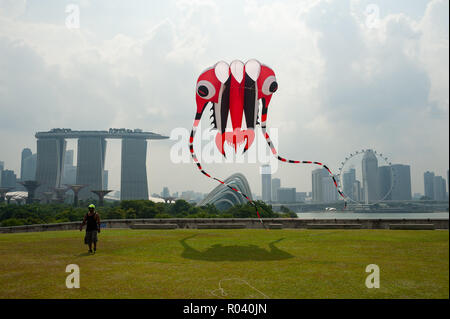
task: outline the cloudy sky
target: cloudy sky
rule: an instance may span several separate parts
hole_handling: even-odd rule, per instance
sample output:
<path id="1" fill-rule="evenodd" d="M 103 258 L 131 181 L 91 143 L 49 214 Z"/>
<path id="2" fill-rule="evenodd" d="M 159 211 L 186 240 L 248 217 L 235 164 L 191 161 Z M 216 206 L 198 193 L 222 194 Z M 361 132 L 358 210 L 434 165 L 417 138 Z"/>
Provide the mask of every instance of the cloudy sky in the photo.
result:
<path id="1" fill-rule="evenodd" d="M 195 111 L 195 83 L 201 71 L 219 61 L 258 59 L 275 70 L 279 87 L 271 102 L 268 120 L 269 127 L 277 129 L 277 144 L 281 155 L 290 159 L 322 161 L 337 172 L 342 160 L 356 150 L 372 148 L 388 156 L 391 162 L 411 165 L 413 192 L 423 192 L 423 172 L 428 169 L 445 176 L 449 165 L 449 1 L 443 0 L 271 1 L 267 0 L 231 1 L 184 0 L 173 1 L 61 0 L 0 0 L 0 158 L 7 168 L 19 171 L 21 150 L 27 146 L 36 151 L 35 132 L 58 127 L 77 129 L 140 128 L 170 136 L 176 128 L 190 129 Z M 193 163 L 174 163 L 169 155 L 179 140 L 150 141 L 148 155 L 149 192 L 160 192 L 165 185 L 172 191 L 193 190 L 206 192 L 217 185 L 199 173 Z M 259 163 L 218 163 L 205 165 L 207 170 L 223 178 L 235 172 L 243 172 L 249 180 L 253 193 L 261 194 Z M 274 175 L 282 179 L 282 186 L 297 187 L 297 191 L 311 191 L 311 167 L 280 165 Z M 118 190 L 120 186 L 120 142 L 112 139 L 108 144 L 106 168 L 110 170 L 110 188 Z M 68 149 L 76 148 L 76 141 L 68 141 Z M 208 119 L 205 115 L 203 130 L 208 131 Z"/>

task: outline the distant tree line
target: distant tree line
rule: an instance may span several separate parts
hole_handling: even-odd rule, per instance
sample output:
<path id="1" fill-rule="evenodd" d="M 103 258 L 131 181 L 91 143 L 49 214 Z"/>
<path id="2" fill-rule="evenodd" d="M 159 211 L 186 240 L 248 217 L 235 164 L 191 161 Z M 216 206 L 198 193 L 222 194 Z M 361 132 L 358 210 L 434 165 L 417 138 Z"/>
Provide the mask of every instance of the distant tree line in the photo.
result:
<path id="1" fill-rule="evenodd" d="M 108 203 L 102 207 L 97 207 L 97 211 L 100 215 L 102 219 L 125 219 L 148 218 L 257 218 L 257 214 L 253 205 L 249 203 L 236 205 L 226 210 L 221 211 L 211 204 L 200 207 L 181 199 L 171 203 L 157 203 L 146 200 L 125 200 L 120 202 Z M 11 205 L 2 204 L 0 207 L 0 223 L 1 227 L 37 224 L 60 223 L 66 222 L 81 221 L 87 212 L 87 204 L 79 207 L 74 207 L 67 204 L 39 204 L 23 205 L 9 204 Z M 296 218 L 297 215 L 286 207 L 282 206 L 280 212 L 273 212 L 272 206 L 260 201 L 256 201 L 260 216 L 264 218 L 278 218 L 287 217 Z"/>

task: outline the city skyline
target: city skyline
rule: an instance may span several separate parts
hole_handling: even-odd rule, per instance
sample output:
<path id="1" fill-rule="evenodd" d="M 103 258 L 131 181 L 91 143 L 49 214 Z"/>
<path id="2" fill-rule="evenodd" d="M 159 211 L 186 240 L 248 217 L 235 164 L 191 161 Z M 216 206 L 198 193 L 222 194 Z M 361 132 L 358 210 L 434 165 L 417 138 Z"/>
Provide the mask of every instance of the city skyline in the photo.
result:
<path id="1" fill-rule="evenodd" d="M 423 192 L 413 194 L 411 187 L 410 166 L 402 164 L 393 164 L 390 166 L 377 166 L 377 184 L 375 187 L 377 191 L 377 199 L 385 198 L 385 200 L 411 200 L 416 195 L 426 196 L 432 199 L 439 200 L 444 200 L 448 193 L 447 185 L 449 185 L 449 169 L 444 177 L 434 174 L 434 172 L 426 171 L 423 175 Z M 314 175 L 320 172 L 319 180 L 315 183 L 320 183 L 321 191 L 316 190 L 316 194 L 321 193 L 319 201 L 332 202 L 338 199 L 337 193 L 333 194 L 335 190 L 327 171 L 321 168 L 312 170 L 312 176 L 311 181 L 312 185 L 310 194 L 314 194 Z M 294 194 L 297 189 L 296 187 L 281 187 L 281 180 L 278 176 L 272 178 L 270 165 L 263 165 L 260 167 L 261 173 L 265 172 L 265 174 L 261 174 L 261 183 L 267 185 L 266 197 L 270 195 L 270 199 L 266 199 L 262 193 L 261 199 L 274 202 L 278 202 L 278 189 L 294 189 Z M 355 200 L 365 200 L 365 194 L 360 193 L 356 194 L 354 187 L 359 185 L 359 191 L 364 191 L 361 183 L 357 178 L 355 169 L 352 167 L 343 172 L 343 181 L 341 185 L 343 192 Z M 62 185 L 74 184 L 76 180 L 77 166 L 74 166 L 74 150 L 66 150 L 63 158 L 64 166 L 62 169 L 61 182 Z M 24 148 L 21 153 L 21 172 L 25 171 L 28 177 L 32 171 L 36 172 L 36 153 L 32 153 L 29 148 Z M 14 179 L 17 189 L 21 188 L 19 181 L 32 180 L 32 178 L 22 179 L 15 171 L 5 168 L 4 162 L 0 160 L 0 182 L 3 170 L 7 174 L 8 182 L 14 184 L 11 180 Z M 109 172 L 106 170 L 103 171 L 103 189 L 107 189 Z M 173 193 L 181 193 L 196 192 L 191 189 L 183 189 Z M 435 196 L 434 190 L 443 188 L 442 194 Z M 162 195 L 168 192 L 168 186 L 162 186 Z M 391 177 L 396 180 L 391 190 Z M 301 193 L 308 193 L 308 189 L 307 192 L 296 192 L 296 198 Z M 388 196 L 382 195 L 387 193 L 390 189 L 391 191 Z M 361 164 L 364 169 L 364 156 Z M 312 195 L 311 200 L 318 202 Z M 364 154 L 373 151 L 369 149 Z M 197 192 L 204 195 L 208 193 Z M 351 192 L 348 191 L 351 184 Z M 120 190 L 114 190 L 120 194 Z"/>
<path id="2" fill-rule="evenodd" d="M 370 148 L 382 151 L 394 163 L 408 163 L 411 167 L 412 193 L 423 193 L 423 173 L 429 169 L 439 176 L 446 176 L 449 161 L 448 104 L 448 1 L 378 1 L 380 15 L 376 26 L 367 24 L 365 10 L 370 1 L 351 2 L 337 1 L 308 3 L 293 1 L 266 3 L 257 6 L 251 2 L 167 2 L 150 5 L 138 0 L 126 15 L 113 1 L 84 2 L 80 7 L 81 21 L 79 30 L 67 29 L 65 3 L 44 4 L 30 0 L 14 2 L 7 8 L 0 8 L 0 56 L 5 63 L 1 65 L 0 80 L 6 85 L 0 94 L 0 159 L 20 177 L 20 155 L 25 146 L 37 153 L 33 132 L 58 127 L 81 129 L 117 127 L 139 127 L 169 136 L 174 128 L 190 129 L 195 103 L 194 87 L 196 78 L 206 65 L 222 60 L 258 58 L 276 70 L 279 90 L 271 102 L 269 126 L 278 129 L 280 155 L 293 159 L 322 161 L 335 173 L 345 156 L 356 149 Z M 151 144 L 147 152 L 147 161 L 149 193 L 160 192 L 163 184 L 175 191 L 191 190 L 206 193 L 218 185 L 198 173 L 193 163 L 172 163 L 169 151 L 177 140 Z M 259 167 L 262 163 L 234 164 L 205 164 L 205 168 L 222 178 L 240 172 L 245 173 L 254 193 L 261 194 Z M 283 177 L 283 184 L 309 191 L 312 167 L 279 163 L 277 174 Z M 109 171 L 109 184 L 112 189 L 120 189 L 120 143 L 112 140 L 106 151 L 105 169 Z M 113 24 L 98 20 L 99 12 L 107 12 Z M 69 140 L 66 148 L 76 150 L 76 145 Z M 202 127 L 205 132 L 211 124 L 205 119 Z M 225 25 L 234 25 L 230 31 Z M 264 16 L 264 24 L 258 18 Z"/>

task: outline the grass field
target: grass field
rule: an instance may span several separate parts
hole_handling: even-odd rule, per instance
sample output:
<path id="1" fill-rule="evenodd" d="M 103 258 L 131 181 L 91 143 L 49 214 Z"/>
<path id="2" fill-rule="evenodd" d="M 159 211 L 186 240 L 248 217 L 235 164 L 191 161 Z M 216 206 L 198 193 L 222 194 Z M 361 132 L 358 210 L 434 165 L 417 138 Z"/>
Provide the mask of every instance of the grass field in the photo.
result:
<path id="1" fill-rule="evenodd" d="M 97 254 L 91 256 L 82 242 L 84 232 L 72 231 L 8 234 L 0 234 L 0 298 L 449 298 L 449 231 L 335 230 L 120 230 L 105 230 L 99 236 L 99 246 Z M 65 270 L 68 264 L 77 264 L 80 268 L 80 289 L 67 289 L 65 283 L 67 274 Z M 377 264 L 380 269 L 380 289 L 366 289 L 365 281 L 368 274 L 365 270 L 368 264 Z"/>

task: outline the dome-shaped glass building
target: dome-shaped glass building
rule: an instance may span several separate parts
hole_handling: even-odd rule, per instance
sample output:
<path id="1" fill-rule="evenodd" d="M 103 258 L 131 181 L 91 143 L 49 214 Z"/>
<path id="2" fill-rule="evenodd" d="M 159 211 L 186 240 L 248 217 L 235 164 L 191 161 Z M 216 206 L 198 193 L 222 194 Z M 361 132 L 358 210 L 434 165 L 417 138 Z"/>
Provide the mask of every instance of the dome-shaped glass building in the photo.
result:
<path id="1" fill-rule="evenodd" d="M 225 210 L 237 204 L 242 204 L 248 201 L 240 194 L 234 191 L 225 185 L 221 184 L 213 189 L 197 206 L 204 206 L 208 204 L 213 204 L 220 210 Z M 239 173 L 235 173 L 229 177 L 224 181 L 226 184 L 232 186 L 248 196 L 252 200 L 251 190 L 247 180 L 243 174 Z"/>

